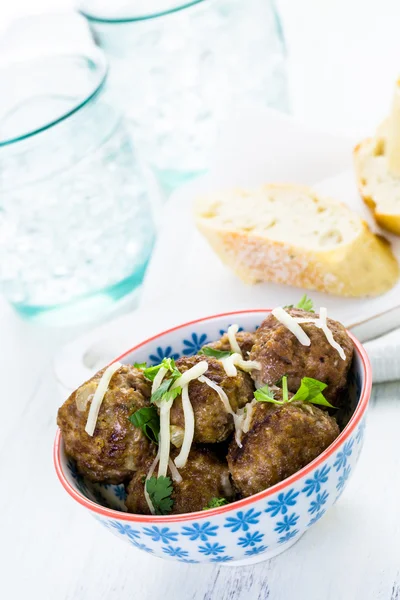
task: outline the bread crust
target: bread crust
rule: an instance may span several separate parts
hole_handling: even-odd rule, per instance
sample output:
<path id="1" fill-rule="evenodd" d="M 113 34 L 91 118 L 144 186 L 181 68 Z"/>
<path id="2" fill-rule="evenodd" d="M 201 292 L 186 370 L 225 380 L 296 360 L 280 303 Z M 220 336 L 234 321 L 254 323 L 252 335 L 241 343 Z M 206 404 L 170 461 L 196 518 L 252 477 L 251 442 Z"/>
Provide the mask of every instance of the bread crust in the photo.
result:
<path id="1" fill-rule="evenodd" d="M 195 203 L 195 220 L 198 228 L 224 263 L 229 267 L 245 282 L 251 284 L 270 281 L 341 296 L 352 297 L 377 296 L 384 293 L 394 286 L 399 276 L 399 266 L 386 239 L 373 234 L 365 222 L 361 221 L 360 234 L 349 243 L 345 243 L 333 249 L 323 250 L 308 250 L 302 247 L 271 239 L 252 232 L 239 231 L 232 226 L 231 229 L 218 227 L 214 219 L 205 217 L 201 215 L 202 198 Z M 316 195 L 311 189 L 304 186 L 272 184 L 263 187 L 266 191 L 289 186 L 294 193 L 305 192 Z"/>
<path id="2" fill-rule="evenodd" d="M 366 187 L 363 180 L 360 163 L 360 153 L 372 140 L 370 137 L 356 146 L 354 150 L 354 160 L 357 179 L 357 183 L 360 194 L 364 202 L 371 211 L 377 223 L 384 229 L 396 235 L 400 235 L 400 214 L 386 213 L 379 210 L 376 203 L 372 197 L 366 193 Z"/>

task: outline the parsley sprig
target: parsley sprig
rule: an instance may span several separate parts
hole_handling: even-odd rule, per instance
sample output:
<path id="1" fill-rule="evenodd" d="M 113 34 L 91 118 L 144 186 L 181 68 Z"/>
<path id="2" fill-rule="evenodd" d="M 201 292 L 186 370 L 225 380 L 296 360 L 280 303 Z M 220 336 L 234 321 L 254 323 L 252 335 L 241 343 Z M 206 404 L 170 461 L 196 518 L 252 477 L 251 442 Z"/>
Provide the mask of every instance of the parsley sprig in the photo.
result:
<path id="1" fill-rule="evenodd" d="M 313 302 L 311 298 L 309 298 L 305 293 L 300 300 L 296 305 L 288 305 L 284 306 L 285 309 L 289 309 L 296 308 L 301 309 L 308 312 L 315 312 Z"/>
<path id="2" fill-rule="evenodd" d="M 282 376 L 282 401 L 276 400 L 272 389 L 267 385 L 255 391 L 254 396 L 258 402 L 269 402 L 278 405 L 282 405 L 296 401 L 305 402 L 335 408 L 326 399 L 322 393 L 327 388 L 327 384 L 309 377 L 302 378 L 300 386 L 296 393 L 289 399 L 287 380 L 287 376 Z"/>
<path id="3" fill-rule="evenodd" d="M 161 368 L 167 369 L 166 375 L 170 376 L 163 381 L 156 391 L 151 396 L 151 402 L 158 404 L 162 401 L 166 402 L 175 399 L 182 391 L 181 387 L 177 387 L 172 390 L 171 388 L 173 384 L 182 374 L 176 366 L 175 360 L 172 358 L 164 358 L 161 363 L 147 368 L 146 363 L 135 363 L 134 366 L 142 370 L 145 378 L 150 381 L 153 381 Z"/>
<path id="4" fill-rule="evenodd" d="M 231 351 L 223 351 L 219 350 L 209 347 L 205 346 L 200 350 L 198 354 L 207 356 L 215 358 L 219 360 L 225 358 L 226 358 L 233 354 Z"/>
<path id="5" fill-rule="evenodd" d="M 172 377 L 174 380 L 181 376 L 181 374 L 176 366 L 175 360 L 172 358 L 164 358 L 159 364 L 147 367 L 146 363 L 135 363 L 134 366 L 141 369 L 143 371 L 144 377 L 150 381 L 154 381 L 155 378 L 161 368 L 166 368 L 170 372 Z"/>
<path id="6" fill-rule="evenodd" d="M 162 477 L 164 476 L 157 477 L 153 476 L 146 481 L 146 490 L 148 493 L 156 515 L 165 515 L 171 513 L 173 502 L 171 495 L 173 491 L 173 486 L 170 477 Z"/>
<path id="7" fill-rule="evenodd" d="M 129 417 L 129 419 L 134 426 L 140 428 L 147 437 L 153 442 L 157 444 L 159 440 L 160 422 L 160 418 L 157 410 L 155 406 L 151 406 L 149 407 L 144 407 L 138 410 Z"/>
<path id="8" fill-rule="evenodd" d="M 174 379 L 170 378 L 172 379 L 167 379 L 163 381 L 157 390 L 152 394 L 150 399 L 152 403 L 158 404 L 161 402 L 167 402 L 176 398 L 182 392 L 182 388 L 179 386 L 173 389 L 170 389 L 173 383 L 174 383 Z"/>
<path id="9" fill-rule="evenodd" d="M 204 510 L 208 510 L 213 508 L 217 508 L 228 504 L 228 500 L 225 498 L 221 498 L 213 497 L 203 509 Z"/>

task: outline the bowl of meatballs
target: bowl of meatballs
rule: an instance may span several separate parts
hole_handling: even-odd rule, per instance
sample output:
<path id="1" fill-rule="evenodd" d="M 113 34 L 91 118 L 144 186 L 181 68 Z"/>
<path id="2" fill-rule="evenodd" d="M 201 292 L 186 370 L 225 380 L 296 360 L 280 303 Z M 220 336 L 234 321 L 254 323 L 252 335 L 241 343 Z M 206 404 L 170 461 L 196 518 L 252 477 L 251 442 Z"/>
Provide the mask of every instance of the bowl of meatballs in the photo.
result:
<path id="1" fill-rule="evenodd" d="M 297 305 L 265 310 L 248 310 L 207 317 L 173 328 L 135 346 L 80 386 L 60 407 L 57 420 L 58 426 L 54 447 L 54 461 L 58 478 L 69 495 L 112 533 L 138 549 L 158 557 L 189 563 L 248 564 L 266 560 L 288 549 L 329 510 L 343 492 L 359 458 L 363 441 L 367 406 L 371 391 L 371 368 L 363 347 L 340 323 L 328 317 L 325 308 L 316 309 L 305 295 Z"/>

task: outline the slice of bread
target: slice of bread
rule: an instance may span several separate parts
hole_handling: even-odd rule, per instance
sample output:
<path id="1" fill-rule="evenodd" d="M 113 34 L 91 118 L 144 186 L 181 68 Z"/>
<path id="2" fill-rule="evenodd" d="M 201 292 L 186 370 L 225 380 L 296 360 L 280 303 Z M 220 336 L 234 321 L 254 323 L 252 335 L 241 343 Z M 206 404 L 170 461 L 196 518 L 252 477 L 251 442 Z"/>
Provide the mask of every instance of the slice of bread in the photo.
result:
<path id="1" fill-rule="evenodd" d="M 308 186 L 283 185 L 267 185 L 251 191 L 233 190 L 199 198 L 194 207 L 196 224 L 225 264 L 229 266 L 245 282 L 252 283 L 271 281 L 343 296 L 358 297 L 379 295 L 390 289 L 396 282 L 399 276 L 399 267 L 388 242 L 383 238 L 372 233 L 365 222 L 345 205 L 319 196 Z"/>
<path id="2" fill-rule="evenodd" d="M 388 159 L 389 125 L 390 121 L 388 120 L 382 124 L 374 138 L 366 139 L 355 147 L 354 154 L 355 167 L 360 194 L 365 202 L 371 209 L 378 224 L 383 228 L 400 236 L 400 178 L 392 174 L 389 169 Z"/>

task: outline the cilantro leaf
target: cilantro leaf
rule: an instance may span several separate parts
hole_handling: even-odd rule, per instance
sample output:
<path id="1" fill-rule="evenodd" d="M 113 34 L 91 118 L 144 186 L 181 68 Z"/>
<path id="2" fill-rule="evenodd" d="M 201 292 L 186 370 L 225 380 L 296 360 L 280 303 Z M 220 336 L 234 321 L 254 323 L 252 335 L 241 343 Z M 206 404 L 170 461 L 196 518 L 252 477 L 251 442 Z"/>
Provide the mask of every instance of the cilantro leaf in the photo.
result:
<path id="1" fill-rule="evenodd" d="M 268 402 L 279 405 L 281 405 L 285 402 L 281 401 L 275 400 L 273 391 L 270 389 L 268 385 L 263 386 L 265 387 L 260 388 L 254 392 L 254 396 L 257 401 L 262 402 Z"/>
<path id="2" fill-rule="evenodd" d="M 206 507 L 203 508 L 203 510 L 208 510 L 213 508 L 217 508 L 228 504 L 228 502 L 225 498 L 221 498 L 213 497 L 208 503 Z"/>
<path id="3" fill-rule="evenodd" d="M 331 408 L 335 408 L 325 398 L 321 392 L 327 388 L 327 384 L 315 379 L 307 377 L 303 377 L 301 381 L 300 387 L 296 393 L 291 399 L 291 401 L 298 401 L 309 402 L 315 404 L 326 406 Z"/>
<path id="4" fill-rule="evenodd" d="M 144 375 L 148 380 L 153 381 L 161 368 L 164 368 L 171 373 L 172 380 L 174 381 L 182 375 L 176 366 L 175 360 L 171 358 L 164 358 L 161 363 L 144 369 Z"/>
<path id="5" fill-rule="evenodd" d="M 154 406 L 149 407 L 144 407 L 138 410 L 129 417 L 130 422 L 136 427 L 140 428 L 147 437 L 154 443 L 158 444 L 160 427 L 160 419 L 157 410 Z"/>
<path id="6" fill-rule="evenodd" d="M 179 385 L 177 388 L 171 389 L 164 393 L 161 400 L 167 402 L 173 400 L 179 395 L 182 393 L 182 389 Z"/>
<path id="7" fill-rule="evenodd" d="M 147 364 L 146 362 L 140 363 L 135 362 L 133 366 L 138 369 L 143 370 L 145 370 L 147 366 Z"/>
<path id="8" fill-rule="evenodd" d="M 296 308 L 302 309 L 309 312 L 315 312 L 313 302 L 305 293 L 296 306 Z"/>
<path id="9" fill-rule="evenodd" d="M 173 486 L 170 477 L 158 477 L 153 476 L 146 481 L 146 490 L 149 495 L 152 504 L 156 515 L 165 515 L 171 513 L 173 502 L 171 495 L 173 491 Z"/>
<path id="10" fill-rule="evenodd" d="M 162 400 L 163 395 L 167 392 L 171 386 L 173 382 L 172 379 L 164 379 L 164 380 L 160 385 L 156 391 L 151 395 L 151 399 L 150 399 L 152 403 L 156 403 Z"/>
<path id="11" fill-rule="evenodd" d="M 209 347 L 205 346 L 200 350 L 198 354 L 199 354 L 218 359 L 226 358 L 233 354 L 232 353 L 231 351 L 223 351 L 219 350 Z"/>
<path id="12" fill-rule="evenodd" d="M 289 399 L 288 392 L 287 376 L 283 376 L 281 381 L 282 383 L 282 396 L 283 402 L 288 402 Z"/>

